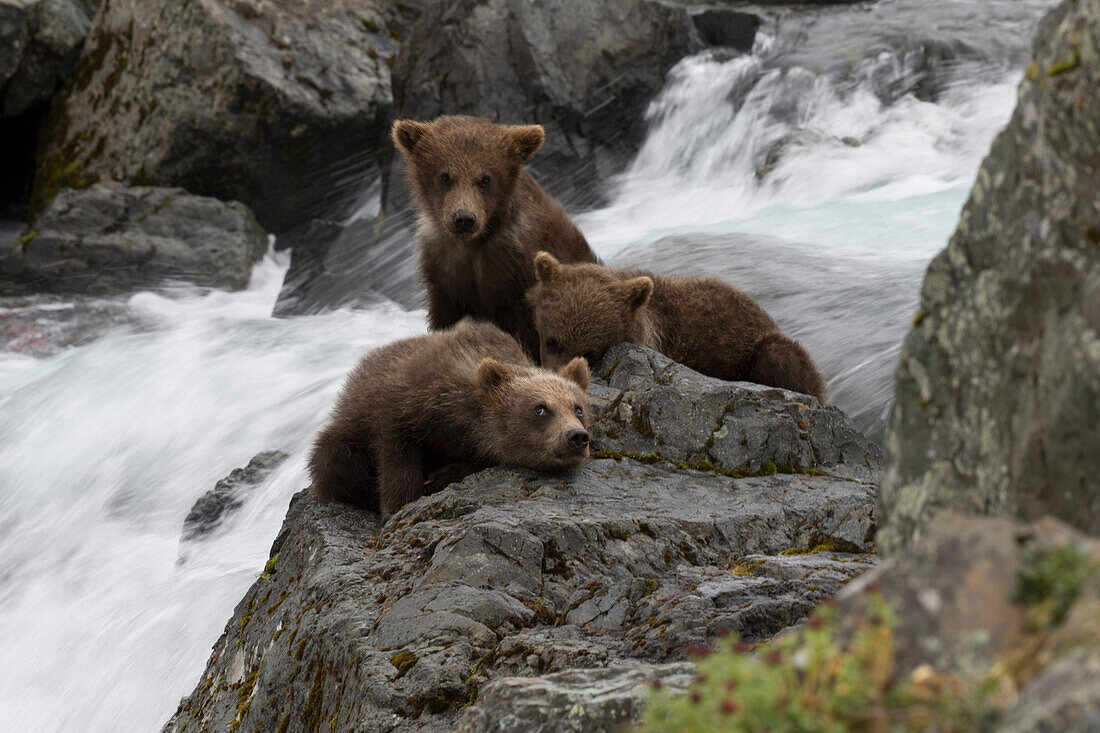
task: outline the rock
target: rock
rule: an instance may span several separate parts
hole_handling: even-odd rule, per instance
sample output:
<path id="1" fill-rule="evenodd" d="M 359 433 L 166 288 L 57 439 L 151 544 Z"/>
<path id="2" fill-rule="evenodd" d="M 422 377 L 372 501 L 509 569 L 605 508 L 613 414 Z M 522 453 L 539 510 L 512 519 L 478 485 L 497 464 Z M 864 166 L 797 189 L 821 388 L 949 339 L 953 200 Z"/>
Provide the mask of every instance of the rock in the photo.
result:
<path id="1" fill-rule="evenodd" d="M 955 236 L 929 266 L 914 327 L 905 342 L 897 377 L 897 397 L 887 442 L 889 462 L 880 497 L 880 519 L 888 519 L 879 539 L 884 549 L 897 554 L 927 532 L 935 512 L 945 509 L 1033 518 L 1048 512 L 1089 533 L 1100 534 L 1100 323 L 1100 126 L 1100 99 L 1094 92 L 1100 83 L 1100 0 L 1062 3 L 1043 20 L 1034 47 L 1034 60 L 1021 84 L 1017 109 L 983 164 Z"/>
<path id="2" fill-rule="evenodd" d="M 760 17 L 752 13 L 729 9 L 710 8 L 693 14 L 690 18 L 703 39 L 708 45 L 728 47 L 741 52 L 748 52 L 752 50 L 758 28 L 762 22 Z"/>
<path id="3" fill-rule="evenodd" d="M 543 124 L 548 139 L 531 167 L 542 184 L 557 195 L 598 182 L 599 178 L 620 168 L 633 156 L 645 132 L 644 108 L 664 85 L 666 71 L 681 58 L 703 47 L 686 10 L 646 0 L 621 0 L 612 4 L 595 0 L 546 0 L 537 4 L 521 0 L 463 0 L 438 6 L 420 18 L 394 63 L 394 113 L 397 118 L 431 119 L 441 114 L 474 114 L 502 122 Z"/>
<path id="4" fill-rule="evenodd" d="M 67 78 L 76 62 L 91 25 L 97 3 L 92 0 L 0 0 L 0 117 L 15 117 L 23 114 L 36 105 L 48 102 L 60 83 Z"/>
<path id="5" fill-rule="evenodd" d="M 589 733 L 611 733 L 619 729 L 623 721 L 635 719 L 644 707 L 651 683 L 657 679 L 666 691 L 673 693 L 686 689 L 693 676 L 692 665 L 685 663 L 662 665 L 636 665 L 564 672 L 536 678 L 507 678 L 490 683 L 481 693 L 477 705 L 467 709 L 458 722 L 456 733 L 479 733 L 493 731 L 523 733 L 556 733 L 560 731 L 575 731 Z"/>
<path id="6" fill-rule="evenodd" d="M 192 507 L 184 521 L 181 539 L 184 543 L 202 539 L 217 529 L 226 518 L 242 506 L 247 494 L 263 483 L 272 472 L 288 458 L 288 454 L 281 451 L 265 451 L 252 458 L 246 467 L 233 470 L 229 475 L 217 482 L 216 486 L 198 499 Z"/>
<path id="7" fill-rule="evenodd" d="M 207 287 L 238 289 L 247 286 L 253 264 L 262 257 L 268 246 L 267 236 L 245 205 L 192 195 L 180 189 L 148 187 L 129 188 L 115 183 L 104 183 L 82 190 L 64 190 L 38 218 L 35 224 L 11 250 L 0 256 L 0 293 L 8 294 L 32 291 L 105 294 L 155 286 L 167 280 L 181 280 Z"/>
<path id="8" fill-rule="evenodd" d="M 814 397 L 746 382 L 726 382 L 700 374 L 651 349 L 624 343 L 609 350 L 595 371 L 596 379 L 589 393 L 602 412 L 592 431 L 596 455 L 655 456 L 683 467 L 731 473 L 807 472 L 822 467 L 867 479 L 875 479 L 882 454 L 837 407 L 820 405 Z"/>
<path id="9" fill-rule="evenodd" d="M 1100 677 L 1089 672 L 1100 669 L 1100 539 L 1089 538 L 1053 517 L 1025 523 L 1008 517 L 984 517 L 943 512 L 917 541 L 844 588 L 836 600 L 849 617 L 865 611 L 866 590 L 874 588 L 892 605 L 896 620 L 892 636 L 894 647 L 893 678 L 904 679 L 928 669 L 961 681 L 972 689 L 985 689 L 982 704 L 1000 716 L 998 731 L 1092 731 L 1100 717 Z M 1071 574 L 1062 564 L 1052 566 L 1061 576 L 1032 581 L 1037 559 L 1071 545 L 1094 566 L 1090 573 L 1077 579 L 1081 587 L 1070 594 Z M 1036 623 L 1035 607 L 1029 607 L 1021 590 L 1030 582 L 1068 603 L 1064 621 Z"/>
<path id="10" fill-rule="evenodd" d="M 820 147 L 827 146 L 837 148 L 844 146 L 851 147 L 857 147 L 861 144 L 856 138 L 850 137 L 839 138 L 812 128 L 797 128 L 781 137 L 768 148 L 763 161 L 755 170 L 756 179 L 761 180 L 769 176 L 792 151 L 797 152 L 799 148 Z"/>
<path id="11" fill-rule="evenodd" d="M 686 648 L 732 630 L 750 641 L 765 639 L 803 620 L 815 604 L 873 565 L 874 492 L 871 448 L 849 446 L 844 417 L 790 392 L 721 383 L 667 364 L 659 354 L 639 347 L 617 347 L 608 381 L 592 387 L 601 426 L 620 426 L 619 446 L 664 450 L 599 459 L 572 473 L 551 475 L 501 468 L 488 469 L 401 509 L 384 524 L 373 514 L 337 504 L 319 505 L 303 492 L 294 498 L 265 572 L 235 609 L 198 685 L 164 729 L 286 726 L 421 730 L 486 729 L 498 706 L 514 706 L 514 716 L 498 724 L 507 727 L 590 725 L 609 729 L 637 709 L 639 681 L 659 672 L 649 665 L 682 662 Z M 663 400 L 707 414 L 710 433 L 726 417 L 748 436 L 792 418 L 802 400 L 806 433 L 755 446 L 734 460 L 762 461 L 760 471 L 731 471 L 718 462 L 701 471 L 684 468 L 680 457 L 695 456 L 699 437 L 693 430 L 634 436 L 614 415 L 625 403 L 656 410 Z M 797 445 L 797 460 L 828 460 L 832 465 L 782 473 L 766 470 L 764 457 Z M 740 406 L 723 418 L 731 393 Z M 542 691 L 519 707 L 510 701 Z"/>
<path id="12" fill-rule="evenodd" d="M 131 183 L 186 187 L 190 192 L 246 202 L 265 226 L 277 232 L 298 223 L 309 209 L 359 193 L 362 176 L 373 168 L 378 142 L 383 139 L 392 100 L 389 69 L 408 22 L 419 12 L 419 2 L 287 0 L 221 0 L 182 4 L 164 0 L 108 3 L 97 17 L 73 78 L 45 125 L 32 205 L 38 211 L 61 189 L 113 178 Z"/>

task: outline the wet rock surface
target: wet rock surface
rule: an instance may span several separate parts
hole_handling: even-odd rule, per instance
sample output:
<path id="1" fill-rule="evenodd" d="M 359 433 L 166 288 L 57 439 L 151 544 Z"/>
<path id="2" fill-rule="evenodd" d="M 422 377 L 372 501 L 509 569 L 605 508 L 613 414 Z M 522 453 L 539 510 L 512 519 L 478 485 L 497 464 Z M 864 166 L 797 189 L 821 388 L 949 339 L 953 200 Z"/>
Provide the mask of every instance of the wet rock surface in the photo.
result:
<path id="1" fill-rule="evenodd" d="M 1049 512 L 1092 534 L 1100 533 L 1100 311 L 1100 126 L 1100 100 L 1094 92 L 1100 81 L 1100 3 L 1096 0 L 1060 4 L 1042 23 L 1013 118 L 992 145 L 952 241 L 931 263 L 924 281 L 920 308 L 903 349 L 887 447 L 891 466 L 883 481 L 881 513 L 889 522 L 882 535 L 883 547 L 898 551 L 920 538 L 937 510 L 1016 515 L 1027 520 Z"/>
<path id="2" fill-rule="evenodd" d="M 39 292 L 108 294 L 158 285 L 166 281 L 187 281 L 201 286 L 237 289 L 247 286 L 253 265 L 269 247 L 266 234 L 245 205 L 192 195 L 183 190 L 152 187 L 127 187 L 110 182 L 80 190 L 64 190 L 11 249 L 0 256 L 0 295 Z"/>
<path id="3" fill-rule="evenodd" d="M 501 468 L 488 469 L 404 508 L 383 525 L 376 515 L 339 505 L 318 505 L 303 492 L 294 498 L 264 574 L 240 602 L 195 691 L 182 704 L 166 731 L 186 726 L 309 729 L 319 724 L 389 730 L 607 729 L 638 710 L 641 680 L 657 674 L 684 675 L 684 668 L 648 666 L 684 661 L 686 648 L 730 631 L 758 641 L 800 622 L 818 602 L 873 565 L 874 451 L 834 408 L 821 408 L 809 397 L 708 380 L 639 347 L 619 347 L 608 381 L 592 388 L 602 426 L 622 429 L 618 439 L 601 434 L 600 444 L 631 448 L 567 474 L 551 475 Z M 720 451 L 703 471 L 682 466 L 707 440 L 691 426 L 715 430 L 731 394 L 744 403 L 736 419 L 748 435 L 753 422 L 791 421 L 800 404 L 810 415 L 805 429 L 782 442 L 757 443 L 724 464 Z M 688 432 L 649 435 L 617 417 L 626 403 L 655 410 L 675 394 L 686 411 L 692 403 L 706 420 L 684 423 Z M 792 464 L 783 474 L 775 461 L 816 461 L 811 469 Z M 513 716 L 499 719 L 493 706 L 513 706 Z"/>
<path id="4" fill-rule="evenodd" d="M 217 482 L 216 486 L 197 500 L 185 519 L 180 540 L 185 543 L 201 539 L 216 530 L 227 517 L 242 506 L 249 491 L 260 485 L 279 466 L 285 461 L 289 455 L 281 451 L 265 451 L 253 457 L 245 467 L 236 469 L 224 478 Z"/>

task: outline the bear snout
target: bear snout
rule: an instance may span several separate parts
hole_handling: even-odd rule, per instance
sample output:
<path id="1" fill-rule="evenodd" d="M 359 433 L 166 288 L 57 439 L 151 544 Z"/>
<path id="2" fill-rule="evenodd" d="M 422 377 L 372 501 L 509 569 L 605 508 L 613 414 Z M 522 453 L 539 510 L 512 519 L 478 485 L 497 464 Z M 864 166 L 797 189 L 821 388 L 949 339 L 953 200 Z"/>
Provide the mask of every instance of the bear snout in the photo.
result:
<path id="1" fill-rule="evenodd" d="M 569 431 L 566 435 L 566 441 L 569 447 L 576 452 L 581 453 L 586 450 L 590 442 L 589 435 L 586 430 L 581 429 Z"/>
<path id="2" fill-rule="evenodd" d="M 453 213 L 451 219 L 452 225 L 457 232 L 468 232 L 473 229 L 476 223 L 476 216 L 473 212 L 466 210 L 460 210 Z"/>

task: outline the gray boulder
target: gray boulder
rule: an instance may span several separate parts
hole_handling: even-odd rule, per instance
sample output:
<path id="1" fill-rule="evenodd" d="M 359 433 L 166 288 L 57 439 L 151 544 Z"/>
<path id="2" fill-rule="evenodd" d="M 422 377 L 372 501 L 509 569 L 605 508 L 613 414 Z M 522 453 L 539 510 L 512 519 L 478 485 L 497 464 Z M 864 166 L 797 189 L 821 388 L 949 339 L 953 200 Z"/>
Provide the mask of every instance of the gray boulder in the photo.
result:
<path id="1" fill-rule="evenodd" d="M 388 121 L 391 64 L 408 21 L 418 12 L 419 2 L 300 0 L 220 0 L 192 3 L 151 0 L 139 3 L 108 3 L 97 17 L 71 83 L 56 103 L 43 131 L 32 208 L 41 209 L 60 189 L 110 179 L 142 184 L 181 186 L 192 192 L 246 202 L 268 228 L 279 230 L 301 220 L 303 210 L 357 191 L 361 174 L 373 168 L 376 146 Z"/>
<path id="2" fill-rule="evenodd" d="M 145 187 L 129 188 L 116 183 L 104 183 L 82 190 L 64 190 L 38 218 L 33 227 L 11 249 L 0 256 L 0 294 L 16 294 L 29 291 L 104 294 L 154 286 L 166 281 L 184 281 L 207 287 L 238 289 L 247 286 L 253 264 L 262 257 L 269 244 L 265 233 L 245 205 L 192 195 L 180 189 Z"/>
<path id="3" fill-rule="evenodd" d="M 743 405 L 737 419 L 747 434 L 757 434 L 751 424 L 774 425 L 801 400 L 810 417 L 804 434 L 757 446 L 735 460 L 763 467 L 777 451 L 799 444 L 798 456 L 825 458 L 811 469 L 727 471 L 719 462 L 698 471 L 680 464 L 697 449 L 695 433 L 640 436 L 624 447 L 655 448 L 643 454 L 623 449 L 571 473 L 550 475 L 500 468 L 489 469 L 407 506 L 382 524 L 376 515 L 337 504 L 319 505 L 303 492 L 294 498 L 264 574 L 239 603 L 194 690 L 164 729 L 313 729 L 319 725 L 372 730 L 564 730 L 609 730 L 641 708 L 641 681 L 657 674 L 684 681 L 685 667 L 652 667 L 684 660 L 686 647 L 732 631 L 751 641 L 765 639 L 801 621 L 818 602 L 873 565 L 874 488 L 870 446 L 842 448 L 852 436 L 842 429 L 814 430 L 813 421 L 833 413 L 808 397 L 729 384 Z M 609 381 L 592 387 L 601 425 L 626 427 L 613 416 L 625 404 L 659 404 L 647 390 L 656 375 L 673 374 L 666 387 L 680 392 L 680 406 L 693 403 L 717 425 L 730 394 L 706 378 L 663 364 L 658 354 L 638 347 L 620 347 Z"/>
<path id="4" fill-rule="evenodd" d="M 76 62 L 91 25 L 97 3 L 92 0 L 0 0 L 0 117 L 13 117 L 23 114 L 36 105 L 48 102 L 56 89 L 68 76 Z"/>
<path id="5" fill-rule="evenodd" d="M 1100 349 L 1100 126 L 1100 96 L 1100 0 L 1063 2 L 1044 19 L 1034 45 L 1034 58 L 1021 85 L 1017 109 L 983 164 L 955 236 L 929 267 L 913 329 L 905 342 L 897 376 L 897 395 L 887 442 L 889 465 L 880 494 L 880 520 L 887 520 L 880 538 L 883 548 L 894 553 L 918 540 L 938 510 L 1014 515 L 1026 519 L 1049 512 L 1092 534 L 1100 534 Z"/>
<path id="6" fill-rule="evenodd" d="M 545 0 L 537 3 L 526 0 L 463 0 L 442 4 L 425 13 L 398 54 L 394 66 L 394 116 L 428 120 L 440 114 L 473 114 L 508 123 L 538 122 L 546 128 L 547 140 L 531 168 L 545 186 L 559 193 L 597 181 L 622 166 L 634 154 L 645 132 L 644 109 L 664 84 L 666 71 L 682 57 L 704 46 L 686 11 L 648 0 Z"/>

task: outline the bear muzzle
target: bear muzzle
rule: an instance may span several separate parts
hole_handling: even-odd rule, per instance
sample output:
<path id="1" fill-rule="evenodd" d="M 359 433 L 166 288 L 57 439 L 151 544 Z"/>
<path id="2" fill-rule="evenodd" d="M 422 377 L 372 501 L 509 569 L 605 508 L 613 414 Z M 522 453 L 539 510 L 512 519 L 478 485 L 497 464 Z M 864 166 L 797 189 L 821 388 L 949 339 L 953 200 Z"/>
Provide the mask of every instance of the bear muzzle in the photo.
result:
<path id="1" fill-rule="evenodd" d="M 466 210 L 459 210 L 452 214 L 451 219 L 451 224 L 454 231 L 463 234 L 471 232 L 474 228 L 477 222 L 477 217 L 473 212 Z"/>

